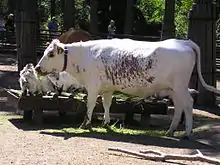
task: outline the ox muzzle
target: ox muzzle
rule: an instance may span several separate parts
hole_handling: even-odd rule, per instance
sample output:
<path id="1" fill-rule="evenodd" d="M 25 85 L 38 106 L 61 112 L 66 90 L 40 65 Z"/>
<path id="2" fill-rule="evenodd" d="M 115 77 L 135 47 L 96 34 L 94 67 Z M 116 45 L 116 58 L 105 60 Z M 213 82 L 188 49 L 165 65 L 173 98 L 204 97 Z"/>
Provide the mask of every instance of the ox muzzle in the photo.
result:
<path id="1" fill-rule="evenodd" d="M 67 69 L 68 55 L 68 51 L 67 47 L 64 47 L 64 61 L 62 71 L 65 71 Z M 42 71 L 41 67 L 40 67 L 38 64 L 35 68 L 36 71 L 39 75 L 44 76 L 51 73 L 43 71 Z"/>
<path id="2" fill-rule="evenodd" d="M 44 76 L 48 74 L 50 73 L 42 71 L 41 67 L 38 65 L 35 67 L 35 71 L 36 71 L 38 75 L 43 76 Z"/>

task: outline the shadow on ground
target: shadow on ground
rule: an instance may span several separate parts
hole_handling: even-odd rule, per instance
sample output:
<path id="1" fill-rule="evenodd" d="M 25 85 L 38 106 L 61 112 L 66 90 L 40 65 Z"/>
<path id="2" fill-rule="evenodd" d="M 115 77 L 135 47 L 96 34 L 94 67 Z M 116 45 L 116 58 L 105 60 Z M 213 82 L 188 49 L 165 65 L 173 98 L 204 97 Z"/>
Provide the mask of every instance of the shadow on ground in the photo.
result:
<path id="1" fill-rule="evenodd" d="M 16 71 L 0 71 L 0 87 L 7 88 L 19 89 L 20 88 L 19 85 L 18 81 L 19 77 L 19 73 Z"/>
<path id="2" fill-rule="evenodd" d="M 136 135 L 127 134 L 123 134 L 112 129 L 107 129 L 107 133 L 100 132 L 95 130 L 79 132 L 66 131 L 66 129 L 71 128 L 78 128 L 81 122 L 77 120 L 70 116 L 63 118 L 58 117 L 60 116 L 54 115 L 53 117 L 50 115 L 44 115 L 44 124 L 40 127 L 30 122 L 24 122 L 23 119 L 10 119 L 9 121 L 15 126 L 20 129 L 27 131 L 34 131 L 32 130 L 40 131 L 40 134 L 48 135 L 50 136 L 61 137 L 65 140 L 70 138 L 79 137 L 93 138 L 105 140 L 110 141 L 122 142 L 139 144 L 173 148 L 188 149 L 199 149 L 204 152 L 208 152 L 208 155 L 214 156 L 220 154 L 220 147 L 219 136 L 215 136 L 217 131 L 204 131 L 196 132 L 191 139 L 187 140 L 188 139 L 182 139 L 177 137 L 175 138 L 167 137 L 159 135 L 155 135 L 155 133 L 151 135 L 136 134 Z M 146 130 L 154 132 L 155 130 L 162 131 L 166 131 L 170 123 L 167 123 L 160 127 L 156 126 L 151 126 L 147 128 L 134 127 L 126 126 L 126 128 L 132 128 L 136 130 L 140 129 L 141 130 Z M 95 121 L 93 123 L 93 127 L 100 126 L 101 122 Z M 204 138 L 209 143 L 203 143 L 203 141 L 199 141 Z"/>
<path id="3" fill-rule="evenodd" d="M 0 58 L 0 65 L 14 65 L 18 62 L 17 61 L 16 55 L 2 55 L 1 53 Z"/>

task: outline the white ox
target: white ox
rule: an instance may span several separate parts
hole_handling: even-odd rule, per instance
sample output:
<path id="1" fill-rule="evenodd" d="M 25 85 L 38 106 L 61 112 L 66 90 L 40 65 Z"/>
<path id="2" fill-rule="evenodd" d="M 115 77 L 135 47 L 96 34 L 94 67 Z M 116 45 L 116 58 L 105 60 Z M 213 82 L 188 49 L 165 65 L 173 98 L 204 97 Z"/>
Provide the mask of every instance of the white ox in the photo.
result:
<path id="1" fill-rule="evenodd" d="M 170 93 L 175 107 L 175 111 L 173 119 L 169 129 L 168 133 L 172 135 L 179 123 L 182 112 L 184 111 L 186 122 L 185 135 L 189 136 L 192 130 L 192 116 L 193 100 L 188 90 L 188 86 L 190 79 L 196 61 L 197 59 L 197 69 L 200 81 L 205 88 L 216 93 L 220 93 L 220 91 L 213 87 L 206 84 L 201 74 L 200 57 L 200 49 L 197 44 L 190 40 L 182 40 L 172 39 L 156 42 L 151 42 L 137 41 L 129 39 L 114 39 L 110 40 L 96 40 L 84 42 L 80 42 L 69 44 L 62 44 L 57 40 L 53 40 L 52 42 L 46 49 L 43 56 L 36 67 L 37 72 L 40 74 L 48 74 L 52 72 L 60 72 L 65 70 L 77 79 L 86 88 L 88 93 L 87 112 L 87 117 L 81 126 L 88 126 L 91 122 L 91 118 L 98 94 L 103 95 L 104 117 L 104 123 L 110 123 L 109 110 L 113 92 L 117 91 L 145 98 L 161 91 L 166 91 Z"/>

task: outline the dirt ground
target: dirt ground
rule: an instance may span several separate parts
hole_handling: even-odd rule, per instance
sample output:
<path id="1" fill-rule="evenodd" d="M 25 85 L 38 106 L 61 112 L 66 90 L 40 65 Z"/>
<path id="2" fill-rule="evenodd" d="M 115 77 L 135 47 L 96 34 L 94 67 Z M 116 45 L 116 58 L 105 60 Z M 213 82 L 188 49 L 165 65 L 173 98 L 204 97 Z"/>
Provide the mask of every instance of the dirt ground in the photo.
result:
<path id="1" fill-rule="evenodd" d="M 185 140 L 177 138 L 161 137 L 157 136 L 135 135 L 120 135 L 114 134 L 110 135 L 91 132 L 84 134 L 70 134 L 65 132 L 59 133 L 55 133 L 51 131 L 61 127 L 66 127 L 70 126 L 64 121 L 60 122 L 56 122 L 60 119 L 55 115 L 50 116 L 45 116 L 44 121 L 45 123 L 43 127 L 38 127 L 30 123 L 25 123 L 20 116 L 13 114 L 16 110 L 13 108 L 0 103 L 0 164 L 5 165 L 11 164 L 16 165 L 33 165 L 37 164 L 54 165 L 71 165 L 75 164 L 90 165 L 105 165 L 118 164 L 123 165 L 148 164 L 146 165 L 157 164 L 169 165 L 172 164 L 191 165 L 208 164 L 197 161 L 192 162 L 188 161 L 181 161 L 157 162 L 145 160 L 125 154 L 117 153 L 112 151 L 108 151 L 108 147 L 119 147 L 135 151 L 152 149 L 161 151 L 165 153 L 188 154 L 193 154 L 197 148 L 205 155 L 220 159 L 220 117 L 216 115 L 200 110 L 194 110 L 194 136 L 189 140 Z M 18 86 L 17 80 L 18 76 L 16 72 L 16 59 L 12 56 L 0 56 L 0 86 L 17 88 Z M 171 116 L 152 116 L 151 124 L 157 126 L 152 128 L 157 129 L 161 126 L 165 129 L 169 127 Z"/>

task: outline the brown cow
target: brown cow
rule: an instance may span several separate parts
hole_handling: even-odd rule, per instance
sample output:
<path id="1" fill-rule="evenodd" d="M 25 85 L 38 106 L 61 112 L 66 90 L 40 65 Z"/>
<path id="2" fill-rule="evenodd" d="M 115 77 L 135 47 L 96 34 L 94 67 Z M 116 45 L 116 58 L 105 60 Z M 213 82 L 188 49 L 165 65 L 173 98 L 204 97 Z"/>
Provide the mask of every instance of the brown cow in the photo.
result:
<path id="1" fill-rule="evenodd" d="M 87 31 L 81 29 L 77 29 L 71 28 L 70 29 L 61 35 L 58 39 L 59 39 L 61 43 L 67 44 L 75 42 L 86 41 L 91 40 L 92 37 L 91 36 Z M 51 42 L 47 42 L 46 45 L 48 46 L 50 43 Z"/>
<path id="2" fill-rule="evenodd" d="M 87 41 L 91 39 L 91 35 L 87 32 L 85 30 L 79 29 L 70 28 L 67 32 L 63 33 L 58 39 L 59 39 L 61 43 L 67 44 L 70 43 L 83 41 Z"/>

